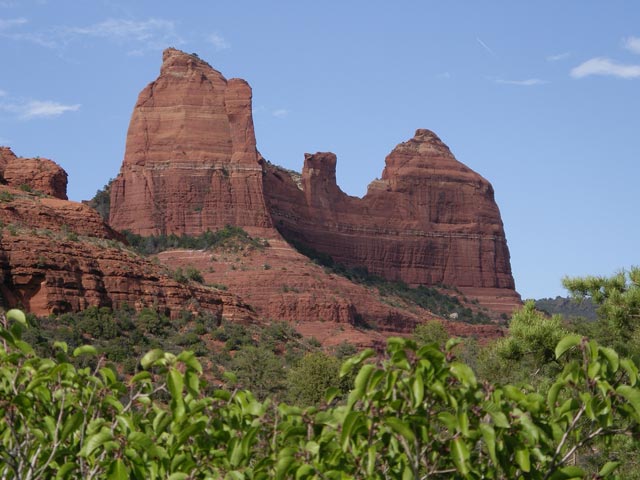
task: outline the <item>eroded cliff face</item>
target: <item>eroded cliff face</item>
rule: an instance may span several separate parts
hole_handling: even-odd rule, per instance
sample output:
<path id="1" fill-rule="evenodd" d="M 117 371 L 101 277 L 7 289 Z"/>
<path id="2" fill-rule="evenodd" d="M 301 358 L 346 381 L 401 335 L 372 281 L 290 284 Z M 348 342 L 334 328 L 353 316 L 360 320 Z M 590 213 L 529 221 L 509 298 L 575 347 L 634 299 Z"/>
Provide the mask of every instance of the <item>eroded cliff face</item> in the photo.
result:
<path id="1" fill-rule="evenodd" d="M 251 108 L 251 88 L 243 79 L 228 80 L 202 60 L 174 49 L 167 49 L 164 53 L 160 76 L 140 93 L 129 125 L 124 162 L 111 190 L 110 224 L 117 230 L 127 229 L 143 235 L 158 234 L 194 234 L 223 227 L 228 224 L 242 226 L 271 227 L 271 219 L 266 209 L 262 188 L 262 169 L 256 147 Z"/>
<path id="2" fill-rule="evenodd" d="M 135 308 L 152 307 L 171 316 L 177 316 L 181 310 L 204 308 L 217 315 L 233 318 L 250 319 L 254 316 L 244 303 L 234 295 L 220 292 L 200 285 L 179 283 L 171 278 L 167 268 L 139 256 L 126 249 L 120 241 L 120 235 L 104 223 L 96 211 L 83 204 L 61 199 L 66 197 L 66 172 L 50 160 L 18 158 L 7 148 L 0 150 L 0 175 L 4 184 L 0 186 L 0 303 L 3 308 L 19 307 L 38 315 L 82 310 L 90 306 L 107 306 L 115 309 L 126 304 Z M 35 174 L 31 177 L 11 173 L 20 171 L 14 164 L 29 166 Z M 55 197 L 44 194 L 48 186 Z"/>
<path id="3" fill-rule="evenodd" d="M 123 165 L 112 189 L 110 225 L 119 230 L 127 229 L 143 235 L 163 233 L 196 234 L 230 224 L 246 228 L 259 228 L 276 239 L 274 228 L 287 239 L 331 256 L 336 263 L 367 268 L 371 273 L 413 285 L 453 285 L 490 304 L 495 311 L 509 312 L 520 303 L 511 272 L 508 249 L 500 214 L 489 182 L 455 159 L 446 145 L 430 130 L 418 130 L 413 138 L 397 146 L 389 155 L 381 179 L 373 181 L 363 199 L 346 196 L 335 183 L 336 156 L 331 153 L 306 154 L 302 174 L 298 177 L 263 160 L 257 151 L 251 115 L 251 90 L 244 80 L 229 80 L 198 58 L 170 48 L 164 54 L 160 77 L 141 92 L 132 116 Z"/>
<path id="4" fill-rule="evenodd" d="M 302 188 L 298 189 L 291 178 L 272 167 L 265 177 L 265 193 L 276 226 L 284 236 L 331 255 L 336 262 L 354 266 L 365 266 L 372 273 L 413 285 L 445 284 L 466 287 L 514 288 L 507 245 L 502 223 L 490 183 L 454 158 L 449 150 L 434 133 L 427 130 L 418 130 L 412 139 L 397 146 L 388 157 L 381 179 L 371 183 L 364 198 L 349 197 L 340 190 L 335 182 L 336 156 L 330 153 L 306 154 L 302 176 Z"/>
<path id="5" fill-rule="evenodd" d="M 67 198 L 66 190 L 67 186 L 67 173 L 53 161 L 46 159 L 17 157 L 9 147 L 0 147 L 0 183 L 6 184 L 18 188 L 38 192 L 58 198 L 66 200 Z"/>
<path id="6" fill-rule="evenodd" d="M 175 250 L 163 252 L 157 255 L 161 262 L 174 268 L 183 268 L 196 265 L 201 266 L 205 281 L 224 285 L 251 304 L 259 318 L 267 320 L 288 321 L 305 336 L 314 337 L 327 347 L 345 342 L 365 347 L 385 346 L 385 336 L 412 333 L 417 324 L 430 320 L 443 320 L 431 312 L 392 294 L 382 294 L 378 289 L 354 283 L 342 276 L 330 273 L 293 249 L 281 238 L 273 237 L 268 239 L 264 248 L 251 248 L 241 249 L 219 247 L 205 251 Z M 451 336 L 473 336 L 477 338 L 495 338 L 503 335 L 503 329 L 497 324 L 471 324 L 448 319 L 444 323 Z"/>

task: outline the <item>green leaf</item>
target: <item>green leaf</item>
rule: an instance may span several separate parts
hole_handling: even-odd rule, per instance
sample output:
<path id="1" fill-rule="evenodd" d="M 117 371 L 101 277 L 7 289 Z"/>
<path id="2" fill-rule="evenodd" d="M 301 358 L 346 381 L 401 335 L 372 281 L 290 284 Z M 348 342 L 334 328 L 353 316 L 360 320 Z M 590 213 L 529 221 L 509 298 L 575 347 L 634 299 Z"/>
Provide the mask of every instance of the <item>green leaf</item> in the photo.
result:
<path id="1" fill-rule="evenodd" d="M 634 386 L 637 382 L 638 376 L 638 369 L 634 362 L 626 358 L 620 359 L 620 365 L 625 371 L 629 377 L 629 381 L 630 385 Z"/>
<path id="2" fill-rule="evenodd" d="M 614 373 L 618 370 L 619 366 L 619 357 L 617 353 L 613 349 L 605 347 L 599 347 L 599 351 L 607 360 L 611 367 L 611 372 Z"/>
<path id="3" fill-rule="evenodd" d="M 341 440 L 341 444 L 342 448 L 346 451 L 349 443 L 353 438 L 352 434 L 361 418 L 362 413 L 357 411 L 350 411 L 347 415 L 342 425 Z"/>
<path id="4" fill-rule="evenodd" d="M 400 419 L 396 417 L 387 417 L 384 421 L 392 430 L 401 435 L 411 443 L 415 442 L 415 435 L 407 423 Z"/>
<path id="5" fill-rule="evenodd" d="M 528 473 L 531 468 L 530 461 L 530 457 L 529 450 L 524 447 L 520 448 L 517 448 L 515 452 L 515 458 L 516 462 L 519 466 L 523 472 Z"/>
<path id="6" fill-rule="evenodd" d="M 584 478 L 585 474 L 584 470 L 578 467 L 574 466 L 567 466 L 558 470 L 551 475 L 550 480 L 581 480 Z"/>
<path id="7" fill-rule="evenodd" d="M 466 410 L 460 410 L 457 415 L 458 425 L 459 432 L 463 434 L 466 438 L 470 435 L 469 430 L 469 419 L 468 414 Z"/>
<path id="8" fill-rule="evenodd" d="M 245 475 L 241 472 L 237 471 L 234 470 L 229 472 L 225 475 L 225 479 L 238 480 L 243 480 L 245 479 Z"/>
<path id="9" fill-rule="evenodd" d="M 185 365 L 201 374 L 203 372 L 202 367 L 200 363 L 195 356 L 194 352 L 190 351 L 183 351 L 178 355 L 177 359 L 185 364 Z"/>
<path id="10" fill-rule="evenodd" d="M 637 388 L 631 387 L 627 385 L 620 385 L 616 390 L 617 393 L 622 396 L 630 403 L 634 410 L 635 410 L 636 414 L 640 416 L 640 392 Z"/>
<path id="11" fill-rule="evenodd" d="M 312 476 L 315 472 L 314 468 L 311 466 L 307 464 L 302 464 L 296 471 L 296 477 L 295 475 L 296 480 L 299 480 L 307 478 Z"/>
<path id="12" fill-rule="evenodd" d="M 129 384 L 141 383 L 152 378 L 150 372 L 146 371 L 142 371 L 133 376 L 129 381 Z"/>
<path id="13" fill-rule="evenodd" d="M 102 430 L 97 433 L 88 437 L 83 449 L 86 457 L 90 456 L 95 450 L 113 438 L 111 431 L 106 430 Z"/>
<path id="14" fill-rule="evenodd" d="M 377 450 L 375 445 L 371 445 L 368 449 L 367 454 L 367 475 L 371 477 L 373 476 L 375 469 L 376 462 L 377 456 Z"/>
<path id="15" fill-rule="evenodd" d="M 66 354 L 68 351 L 68 346 L 66 342 L 59 341 L 55 341 L 53 344 L 53 346 L 55 349 L 59 349 L 63 351 Z"/>
<path id="16" fill-rule="evenodd" d="M 174 399 L 182 398 L 182 393 L 184 385 L 184 379 L 182 374 L 175 368 L 171 368 L 169 372 L 167 384 L 169 391 Z"/>
<path id="17" fill-rule="evenodd" d="M 598 474 L 601 477 L 605 477 L 610 474 L 617 469 L 621 462 L 617 461 L 610 461 L 605 464 L 601 469 Z"/>
<path id="18" fill-rule="evenodd" d="M 350 408 L 359 400 L 364 396 L 368 382 L 372 375 L 377 368 L 371 364 L 367 364 L 362 366 L 356 377 L 355 381 L 355 385 L 354 389 L 350 393 L 348 399 L 348 408 Z"/>
<path id="19" fill-rule="evenodd" d="M 97 349 L 91 345 L 82 345 L 84 346 L 77 347 L 73 352 L 73 357 L 77 357 L 81 355 L 92 355 L 92 356 L 97 354 Z"/>
<path id="20" fill-rule="evenodd" d="M 496 453 L 496 443 L 495 439 L 496 437 L 494 428 L 490 425 L 482 422 L 479 426 L 483 438 L 488 450 L 490 457 L 496 467 L 498 464 Z"/>
<path id="21" fill-rule="evenodd" d="M 153 442 L 149 436 L 141 432 L 137 431 L 133 431 L 128 435 L 127 440 L 129 444 L 146 451 L 153 445 Z"/>
<path id="22" fill-rule="evenodd" d="M 185 373 L 187 392 L 193 396 L 197 397 L 199 392 L 200 386 L 200 377 L 195 371 L 191 369 L 187 369 Z"/>
<path id="23" fill-rule="evenodd" d="M 489 414 L 491 417 L 496 427 L 505 428 L 510 428 L 510 424 L 505 414 L 501 411 L 493 412 L 490 411 Z"/>
<path id="24" fill-rule="evenodd" d="M 469 468 L 468 463 L 470 456 L 469 450 L 467 445 L 463 438 L 457 437 L 451 443 L 451 454 L 455 465 L 459 472 L 463 475 L 467 475 L 469 472 Z"/>
<path id="25" fill-rule="evenodd" d="M 56 473 L 56 480 L 63 480 L 70 477 L 74 472 L 78 465 L 74 462 L 68 462 L 61 466 Z"/>
<path id="26" fill-rule="evenodd" d="M 63 441 L 71 434 L 77 430 L 84 420 L 84 416 L 82 412 L 77 412 L 72 415 L 68 417 L 64 423 L 60 436 L 60 439 Z"/>
<path id="27" fill-rule="evenodd" d="M 164 352 L 160 349 L 153 349 L 145 354 L 140 361 L 141 364 L 144 369 L 148 369 L 151 366 L 158 360 L 164 357 Z"/>
<path id="28" fill-rule="evenodd" d="M 459 362 L 452 362 L 450 366 L 451 373 L 464 385 L 467 386 L 476 387 L 477 383 L 475 375 L 472 370 L 469 366 L 463 363 Z"/>
<path id="29" fill-rule="evenodd" d="M 107 474 L 107 480 L 129 480 L 129 470 L 121 459 L 117 459 L 110 464 Z"/>
<path id="30" fill-rule="evenodd" d="M 412 387 L 414 398 L 414 406 L 419 406 L 422 402 L 424 398 L 424 383 L 422 375 L 418 371 L 412 383 Z"/>
<path id="31" fill-rule="evenodd" d="M 556 381 L 550 388 L 547 395 L 547 404 L 552 412 L 554 412 L 557 399 L 559 393 L 561 389 L 565 386 L 566 382 L 564 381 Z"/>
<path id="32" fill-rule="evenodd" d="M 341 395 L 341 390 L 335 387 L 330 387 L 326 390 L 325 395 L 325 401 L 328 405 L 329 404 L 337 397 Z"/>
<path id="33" fill-rule="evenodd" d="M 18 339 L 16 340 L 15 341 L 15 346 L 22 352 L 26 355 L 33 355 L 34 351 L 32 347 L 26 342 Z"/>
<path id="34" fill-rule="evenodd" d="M 349 358 L 345 361 L 341 367 L 340 372 L 340 377 L 344 376 L 351 371 L 354 367 L 359 365 L 365 360 L 375 355 L 375 351 L 369 348 L 364 350 L 358 354 L 353 357 Z"/>
<path id="35" fill-rule="evenodd" d="M 168 477 L 168 480 L 184 480 L 190 477 L 189 476 L 187 473 L 181 472 L 177 472 L 172 474 Z"/>
<path id="36" fill-rule="evenodd" d="M 374 365 L 368 364 L 362 367 L 358 373 L 355 380 L 355 389 L 359 390 L 364 391 L 371 376 L 376 368 Z"/>
<path id="37" fill-rule="evenodd" d="M 453 431 L 457 429 L 458 425 L 458 421 L 457 417 L 450 412 L 446 411 L 437 413 L 437 419 L 441 422 L 446 426 L 448 430 Z"/>
<path id="38" fill-rule="evenodd" d="M 8 320 L 12 320 L 21 324 L 26 327 L 28 325 L 27 322 L 25 314 L 21 310 L 17 309 L 10 309 L 10 310 L 6 312 L 6 317 Z"/>
<path id="39" fill-rule="evenodd" d="M 556 359 L 559 359 L 565 353 L 570 349 L 581 343 L 583 336 L 576 334 L 572 334 L 567 336 L 560 340 L 556 347 L 555 352 Z"/>

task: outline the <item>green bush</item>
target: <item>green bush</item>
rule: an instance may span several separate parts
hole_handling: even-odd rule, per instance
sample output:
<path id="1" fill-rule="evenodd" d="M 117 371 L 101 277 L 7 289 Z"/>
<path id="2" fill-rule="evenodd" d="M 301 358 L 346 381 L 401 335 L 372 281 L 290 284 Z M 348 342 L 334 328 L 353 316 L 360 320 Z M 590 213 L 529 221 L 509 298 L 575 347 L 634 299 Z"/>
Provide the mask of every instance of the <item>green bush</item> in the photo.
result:
<path id="1" fill-rule="evenodd" d="M 102 478 L 119 479 L 254 478 L 329 479 L 360 478 L 547 479 L 616 478 L 617 469 L 628 478 L 624 463 L 635 460 L 624 456 L 638 447 L 632 439 L 640 433 L 640 390 L 637 365 L 613 351 L 577 335 L 564 336 L 554 349 L 554 360 L 563 366 L 543 396 L 527 388 L 478 382 L 471 368 L 432 345 L 419 346 L 407 339 L 389 338 L 385 357 L 373 362 L 371 349 L 347 360 L 340 369 L 340 375 L 358 372 L 345 402 L 334 403 L 341 389 L 328 388 L 325 406 L 305 408 L 257 400 L 248 390 L 207 389 L 201 365 L 192 352 L 172 354 L 152 349 L 140 359 L 141 371 L 124 381 L 97 356 L 96 348 L 86 345 L 71 350 L 63 342 L 55 345 L 56 359 L 39 357 L 21 337 L 27 322 L 22 312 L 11 310 L 0 322 L 0 478 Z M 250 347 L 243 361 L 247 372 L 242 384 L 261 387 L 260 373 L 251 374 L 252 366 L 273 362 L 272 375 L 283 375 L 269 351 Z M 70 362 L 82 359 L 92 367 L 78 367 Z"/>
<path id="2" fill-rule="evenodd" d="M 324 399 L 326 391 L 330 388 L 337 388 L 343 393 L 347 392 L 350 385 L 344 385 L 340 378 L 340 361 L 334 357 L 328 355 L 322 352 L 314 352 L 306 355 L 300 360 L 299 364 L 289 371 L 287 377 L 287 389 L 290 401 L 295 404 L 306 406 L 320 404 Z"/>
<path id="3" fill-rule="evenodd" d="M 235 251 L 238 251 L 245 248 L 256 248 L 261 249 L 268 245 L 266 242 L 250 237 L 246 231 L 239 227 L 228 225 L 223 228 L 213 232 L 209 230 L 199 235 L 195 236 L 186 235 L 180 236 L 175 234 L 165 235 L 154 235 L 144 237 L 126 230 L 122 232 L 125 237 L 128 244 L 135 250 L 144 255 L 149 255 L 176 248 L 205 250 L 217 247 L 227 247 Z"/>

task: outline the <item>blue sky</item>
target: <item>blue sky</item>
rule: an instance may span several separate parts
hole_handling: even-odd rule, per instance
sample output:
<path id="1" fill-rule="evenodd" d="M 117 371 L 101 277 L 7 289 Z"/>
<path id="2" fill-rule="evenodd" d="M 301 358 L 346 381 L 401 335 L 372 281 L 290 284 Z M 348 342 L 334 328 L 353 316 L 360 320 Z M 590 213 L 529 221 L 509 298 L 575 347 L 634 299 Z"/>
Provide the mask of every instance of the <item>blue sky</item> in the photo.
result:
<path id="1" fill-rule="evenodd" d="M 143 0 L 0 0 L 0 145 L 10 145 L 17 155 L 52 158 L 68 171 L 70 199 L 88 199 L 118 171 L 122 161 L 129 118 L 139 91 L 158 76 L 162 50 L 170 45 L 200 55 L 228 78 L 243 77 L 253 86 L 256 133 L 259 151 L 272 162 L 300 171 L 305 152 L 332 151 L 338 155 L 337 179 L 344 192 L 361 197 L 370 181 L 381 175 L 386 154 L 420 128 L 431 128 L 449 145 L 455 156 L 492 182 L 505 226 L 517 288 L 526 299 L 564 294 L 560 281 L 564 275 L 609 274 L 640 263 L 638 251 L 640 228 L 637 187 L 640 171 L 640 3 L 633 1 L 377 1 L 188 1 L 183 3 Z"/>

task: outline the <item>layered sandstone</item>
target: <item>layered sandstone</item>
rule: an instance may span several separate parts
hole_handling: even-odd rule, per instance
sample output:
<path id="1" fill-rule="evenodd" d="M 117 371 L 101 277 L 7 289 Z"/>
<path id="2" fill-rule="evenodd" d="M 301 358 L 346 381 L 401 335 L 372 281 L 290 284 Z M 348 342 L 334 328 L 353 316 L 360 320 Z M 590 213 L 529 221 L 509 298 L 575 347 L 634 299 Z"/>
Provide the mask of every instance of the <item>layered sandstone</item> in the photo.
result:
<path id="1" fill-rule="evenodd" d="M 162 263 L 174 268 L 199 267 L 206 281 L 219 284 L 238 294 L 255 309 L 256 315 L 266 321 L 286 321 L 292 323 L 299 332 L 308 337 L 314 336 L 327 347 L 345 342 L 368 347 L 385 346 L 385 336 L 411 333 L 417 324 L 429 320 L 443 320 L 428 311 L 408 302 L 395 295 L 383 295 L 377 288 L 356 284 L 341 276 L 329 272 L 294 250 L 281 237 L 268 238 L 264 248 L 225 249 L 221 248 L 206 251 L 176 250 L 161 252 L 158 256 Z M 447 319 L 445 325 L 451 335 L 472 336 L 482 338 L 496 338 L 503 334 L 502 328 L 494 324 L 472 325 Z"/>
<path id="2" fill-rule="evenodd" d="M 228 80 L 202 60 L 174 49 L 167 49 L 164 53 L 160 76 L 140 93 L 129 125 L 124 162 L 111 190 L 110 225 L 119 230 L 127 229 L 140 234 L 196 234 L 209 229 L 214 230 L 228 224 L 244 226 L 268 227 L 272 224 L 264 202 L 262 182 L 262 169 L 256 147 L 251 108 L 251 88 L 243 79 Z"/>
<path id="3" fill-rule="evenodd" d="M 139 309 L 145 307 L 155 308 L 170 316 L 176 316 L 183 309 L 197 310 L 203 308 L 220 317 L 225 316 L 230 319 L 253 320 L 255 316 L 248 306 L 233 294 L 191 283 L 183 284 L 172 279 L 167 268 L 152 262 L 126 249 L 120 241 L 121 236 L 105 224 L 97 212 L 86 205 L 43 195 L 45 182 L 29 184 L 17 179 L 20 188 L 11 187 L 17 177 L 10 174 L 15 168 L 14 163 L 23 161 L 7 149 L 2 149 L 0 159 L 0 169 L 6 184 L 0 186 L 0 304 L 4 308 L 19 307 L 38 315 L 83 310 L 90 306 L 105 306 L 116 308 L 126 305 Z M 48 160 L 31 159 L 36 172 L 52 172 L 54 179 L 59 171 L 64 171 Z M 66 197 L 66 184 L 53 192 L 59 197 Z M 23 188 L 25 184 L 31 186 L 33 190 Z"/>
<path id="4" fill-rule="evenodd" d="M 39 158 L 30 158 L 18 157 L 7 147 L 0 147 L 0 183 L 27 190 L 39 192 L 47 195 L 66 200 L 67 174 L 61 167 L 51 160 Z"/>
<path id="5" fill-rule="evenodd" d="M 509 313 L 521 300 L 515 291 L 504 230 L 490 182 L 455 159 L 447 146 L 430 130 L 418 130 L 413 138 L 397 146 L 388 157 L 381 178 L 372 182 L 364 199 L 344 195 L 335 181 L 336 156 L 330 152 L 306 155 L 302 176 L 296 176 L 263 160 L 257 151 L 251 115 L 251 90 L 244 80 L 229 80 L 198 58 L 173 49 L 165 50 L 160 76 L 141 92 L 132 115 L 123 165 L 112 187 L 110 225 L 119 230 L 127 229 L 143 235 L 163 233 L 195 234 L 232 224 L 246 228 L 260 228 L 275 238 L 274 227 L 290 242 L 331 257 L 335 263 L 365 268 L 371 273 L 417 286 L 443 284 L 457 287 L 477 298 L 489 300 L 494 311 Z"/>
<path id="6" fill-rule="evenodd" d="M 412 139 L 397 146 L 386 159 L 386 165 L 381 178 L 371 183 L 366 194 L 362 199 L 346 195 L 336 184 L 336 156 L 331 153 L 306 154 L 300 186 L 293 177 L 269 164 L 265 177 L 265 193 L 275 227 L 290 241 L 330 256 L 334 262 L 354 267 L 366 267 L 369 272 L 393 280 L 401 280 L 412 286 L 441 284 L 467 289 L 470 296 L 483 299 L 486 288 L 500 298 L 491 305 L 493 311 L 509 312 L 520 303 L 511 273 L 508 247 L 499 210 L 495 201 L 492 187 L 488 181 L 455 159 L 447 146 L 430 130 L 418 130 Z"/>

